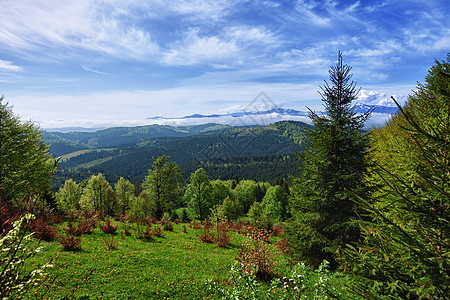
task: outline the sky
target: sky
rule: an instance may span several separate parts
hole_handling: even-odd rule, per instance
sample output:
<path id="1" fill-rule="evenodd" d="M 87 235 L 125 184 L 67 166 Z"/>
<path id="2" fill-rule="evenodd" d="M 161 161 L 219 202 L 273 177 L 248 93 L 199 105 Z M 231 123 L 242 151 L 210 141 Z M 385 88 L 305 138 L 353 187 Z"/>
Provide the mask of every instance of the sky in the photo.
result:
<path id="1" fill-rule="evenodd" d="M 342 52 L 344 63 L 352 66 L 353 79 L 361 89 L 359 101 L 363 103 L 391 105 L 388 100 L 393 95 L 403 102 L 419 82 L 423 82 L 429 68 L 438 60 L 444 60 L 450 50 L 450 4 L 448 0 L 391 0 L 381 1 L 295 0 L 291 1 L 235 0 L 147 0 L 104 0 L 0 0 L 0 93 L 21 119 L 35 122 L 44 128 L 130 126 L 148 124 L 156 121 L 148 117 L 160 116 L 177 118 L 197 113 L 208 114 L 235 110 L 259 102 L 258 95 L 264 93 L 275 106 L 300 110 L 323 108 L 319 91 L 327 78 L 330 66 L 336 64 L 338 51 Z"/>

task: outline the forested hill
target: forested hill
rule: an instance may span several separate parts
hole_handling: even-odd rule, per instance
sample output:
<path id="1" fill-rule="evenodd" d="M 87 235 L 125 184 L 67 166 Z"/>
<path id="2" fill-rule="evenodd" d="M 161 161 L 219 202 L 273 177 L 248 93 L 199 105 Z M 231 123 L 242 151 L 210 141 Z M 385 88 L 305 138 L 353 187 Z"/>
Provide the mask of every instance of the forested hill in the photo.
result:
<path id="1" fill-rule="evenodd" d="M 297 159 L 295 153 L 301 151 L 303 132 L 307 124 L 300 122 L 284 121 L 265 126 L 234 127 L 212 124 L 183 127 L 176 127 L 156 125 L 126 128 L 111 128 L 90 133 L 84 132 L 60 133 L 46 132 L 44 136 L 51 147 L 51 151 L 54 156 L 64 155 L 59 169 L 55 177 L 56 188 L 67 179 L 72 178 L 79 182 L 98 172 L 103 173 L 109 181 L 114 182 L 122 176 L 133 182 L 142 181 L 158 156 L 165 154 L 170 156 L 172 160 L 179 164 L 184 178 L 188 180 L 191 173 L 200 167 L 204 168 L 211 179 L 232 179 L 236 177 L 270 182 L 279 179 L 285 179 L 296 170 Z"/>

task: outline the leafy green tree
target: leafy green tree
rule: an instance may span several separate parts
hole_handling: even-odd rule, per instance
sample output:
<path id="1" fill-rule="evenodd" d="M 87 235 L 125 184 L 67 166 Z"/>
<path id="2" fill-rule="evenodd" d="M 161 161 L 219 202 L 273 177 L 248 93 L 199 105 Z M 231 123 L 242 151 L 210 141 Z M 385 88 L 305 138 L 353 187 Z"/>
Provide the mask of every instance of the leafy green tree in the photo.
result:
<path id="1" fill-rule="evenodd" d="M 213 206 L 212 200 L 213 194 L 213 189 L 210 181 L 206 173 L 202 168 L 198 168 L 195 172 L 191 174 L 190 181 L 186 188 L 185 194 L 184 195 L 185 201 L 194 212 L 198 216 L 200 220 L 204 220 L 209 214 L 210 210 Z"/>
<path id="2" fill-rule="evenodd" d="M 117 200 L 114 192 L 112 188 L 108 182 L 102 174 L 98 172 L 98 175 L 92 175 L 83 191 L 82 197 L 80 201 L 80 205 L 82 209 L 92 209 L 103 212 L 106 215 L 114 215 L 117 209 Z"/>
<path id="3" fill-rule="evenodd" d="M 363 129 L 366 119 L 370 116 L 370 112 L 357 116 L 351 103 L 356 99 L 359 91 L 352 80 L 351 67 L 343 64 L 341 52 L 339 52 L 337 65 L 329 69 L 331 87 L 326 81 L 321 93 L 326 113 L 320 114 L 310 111 L 309 116 L 314 126 L 314 129 L 307 129 L 305 141 L 306 148 L 301 159 L 302 174 L 295 180 L 290 199 L 291 212 L 293 217 L 287 229 L 287 236 L 288 242 L 296 257 L 317 267 L 325 258 L 336 268 L 334 253 L 347 244 L 356 242 L 360 237 L 359 228 L 350 222 L 357 217 L 356 206 L 354 202 L 355 195 L 366 198 L 369 191 L 364 180 L 368 165 L 366 158 L 368 150 L 369 139 L 367 133 Z"/>
<path id="4" fill-rule="evenodd" d="M 133 184 L 127 180 L 125 180 L 122 176 L 115 185 L 115 189 L 117 197 L 117 198 L 121 211 L 127 211 L 130 207 L 134 197 L 135 192 L 135 188 Z"/>
<path id="5" fill-rule="evenodd" d="M 270 187 L 267 191 L 261 203 L 263 209 L 263 213 L 266 217 L 269 220 L 273 223 L 277 222 L 282 221 L 286 207 L 283 207 L 283 201 L 285 197 L 285 194 L 281 186 L 277 185 L 276 186 Z"/>
<path id="6" fill-rule="evenodd" d="M 147 194 L 152 198 L 155 205 L 155 217 L 160 218 L 162 217 L 164 212 L 170 213 L 173 209 L 182 204 L 182 197 L 183 193 L 182 188 L 183 178 L 180 172 L 180 167 L 174 162 L 170 161 L 170 157 L 166 155 L 161 155 L 153 163 L 152 169 L 149 170 L 149 174 L 145 178 L 143 186 Z"/>
<path id="7" fill-rule="evenodd" d="M 213 200 L 212 198 L 213 205 L 217 205 L 222 204 L 224 200 L 228 197 L 233 197 L 233 194 L 227 183 L 221 180 L 215 180 L 210 182 L 213 190 Z"/>
<path id="8" fill-rule="evenodd" d="M 48 181 L 49 174 L 53 169 L 54 163 L 50 154 L 48 145 L 44 143 L 41 130 L 31 122 L 22 123 L 17 116 L 14 116 L 11 108 L 4 101 L 3 97 L 0 97 L 0 200 L 12 202 L 17 199 L 21 200 L 29 191 L 38 190 Z"/>
<path id="9" fill-rule="evenodd" d="M 255 181 L 251 180 L 240 180 L 236 187 L 235 186 L 234 192 L 235 196 L 243 206 L 243 214 L 247 213 L 250 207 L 257 199 L 256 191 L 257 187 L 257 185 Z"/>
<path id="10" fill-rule="evenodd" d="M 57 203 L 60 210 L 66 211 L 72 209 L 80 209 L 80 201 L 82 193 L 82 190 L 77 183 L 73 180 L 69 178 L 59 190 L 56 194 Z"/>
<path id="11" fill-rule="evenodd" d="M 374 146 L 373 154 L 377 164 L 373 168 L 375 180 L 383 184 L 375 200 L 359 199 L 371 219 L 359 222 L 363 231 L 364 242 L 345 251 L 342 259 L 357 276 L 360 284 L 354 286 L 354 292 L 375 299 L 448 299 L 450 294 L 450 165 L 450 53 L 446 60 L 435 64 L 429 71 L 424 84 L 419 84 L 416 91 L 410 96 L 404 108 L 391 119 L 385 127 L 374 132 Z"/>

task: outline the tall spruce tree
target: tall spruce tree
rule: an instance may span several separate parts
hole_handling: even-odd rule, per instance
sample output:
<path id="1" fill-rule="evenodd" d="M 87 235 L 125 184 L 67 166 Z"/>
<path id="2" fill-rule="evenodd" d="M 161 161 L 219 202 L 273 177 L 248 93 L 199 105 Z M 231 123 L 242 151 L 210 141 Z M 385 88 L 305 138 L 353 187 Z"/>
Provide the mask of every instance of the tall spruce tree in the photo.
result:
<path id="1" fill-rule="evenodd" d="M 337 65 L 330 68 L 329 72 L 331 85 L 326 82 L 320 91 L 325 109 L 325 114 L 319 114 L 310 110 L 309 115 L 314 127 L 306 129 L 306 148 L 301 158 L 301 168 L 302 172 L 299 177 L 295 179 L 290 198 L 290 207 L 292 215 L 292 219 L 287 229 L 287 236 L 288 242 L 296 258 L 305 261 L 314 266 L 318 265 L 324 260 L 328 260 L 332 266 L 336 266 L 335 254 L 344 244 L 352 243 L 359 239 L 360 233 L 358 227 L 350 223 L 357 215 L 354 199 L 355 194 L 361 197 L 366 197 L 368 192 L 364 180 L 367 167 L 366 157 L 369 140 L 367 133 L 363 129 L 364 123 L 370 115 L 370 111 L 359 116 L 355 113 L 352 101 L 356 99 L 359 92 L 350 72 L 352 67 L 343 64 L 341 51 L 339 52 Z"/>

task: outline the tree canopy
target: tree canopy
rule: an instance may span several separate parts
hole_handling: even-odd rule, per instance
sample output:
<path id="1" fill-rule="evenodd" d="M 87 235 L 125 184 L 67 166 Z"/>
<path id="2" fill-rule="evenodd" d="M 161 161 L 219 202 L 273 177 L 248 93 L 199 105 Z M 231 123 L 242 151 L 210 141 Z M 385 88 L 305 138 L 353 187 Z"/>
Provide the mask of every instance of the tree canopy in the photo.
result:
<path id="1" fill-rule="evenodd" d="M 52 171 L 54 164 L 52 157 L 48 152 L 49 148 L 43 141 L 41 130 L 31 122 L 21 122 L 18 116 L 14 116 L 12 109 L 8 104 L 4 102 L 4 98 L 0 96 L 0 199 L 12 202 L 17 199 L 21 200 L 29 191 L 38 190 L 48 181 L 49 173 Z"/>

